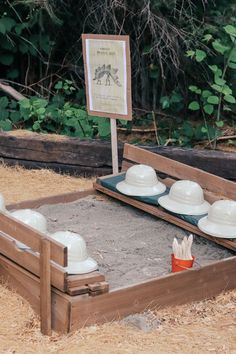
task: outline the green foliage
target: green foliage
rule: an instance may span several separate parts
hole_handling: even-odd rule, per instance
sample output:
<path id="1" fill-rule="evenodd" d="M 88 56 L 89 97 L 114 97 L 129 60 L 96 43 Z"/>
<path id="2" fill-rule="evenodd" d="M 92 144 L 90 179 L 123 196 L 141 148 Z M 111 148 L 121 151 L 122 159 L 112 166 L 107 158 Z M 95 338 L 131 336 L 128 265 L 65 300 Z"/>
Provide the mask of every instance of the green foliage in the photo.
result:
<path id="1" fill-rule="evenodd" d="M 188 106 L 189 109 L 193 111 L 202 111 L 202 114 L 213 118 L 215 122 L 215 138 L 219 132 L 217 129 L 223 127 L 224 123 L 223 115 L 225 111 L 229 112 L 234 110 L 234 105 L 236 102 L 236 91 L 233 92 L 233 86 L 231 81 L 231 77 L 236 68 L 236 26 L 228 25 L 224 27 L 224 31 L 225 37 L 219 38 L 215 38 L 212 34 L 207 34 L 203 37 L 203 41 L 209 41 L 215 51 L 214 57 L 209 53 L 204 56 L 203 60 L 207 60 L 208 64 L 207 67 L 209 71 L 208 76 L 208 81 L 200 87 L 196 85 L 190 85 L 189 89 L 195 96 L 193 101 Z M 197 56 L 197 49 L 191 56 L 194 60 L 194 57 L 198 63 Z M 190 57 L 189 53 L 185 54 Z M 230 64 L 235 64 L 235 67 Z"/>

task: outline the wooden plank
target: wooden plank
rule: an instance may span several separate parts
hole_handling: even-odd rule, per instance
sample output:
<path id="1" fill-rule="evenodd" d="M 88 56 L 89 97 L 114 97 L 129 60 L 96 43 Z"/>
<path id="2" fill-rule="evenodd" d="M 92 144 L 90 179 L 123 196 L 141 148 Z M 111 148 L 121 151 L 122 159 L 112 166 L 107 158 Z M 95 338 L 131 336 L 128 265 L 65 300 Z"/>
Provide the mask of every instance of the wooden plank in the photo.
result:
<path id="1" fill-rule="evenodd" d="M 17 135 L 13 132 L 0 132 L 0 157 L 6 163 L 10 165 L 22 165 L 28 168 L 50 168 L 56 171 L 66 172 L 71 174 L 104 175 L 111 173 L 112 162 L 111 158 L 110 143 L 99 140 L 82 140 L 75 138 L 33 133 L 24 134 L 24 136 Z M 194 149 L 188 149 L 177 147 L 147 146 L 143 146 L 144 149 L 183 163 L 196 167 L 228 179 L 236 180 L 236 158 L 235 153 L 208 150 Z M 121 157 L 123 154 L 123 144 L 119 144 L 119 162 L 121 166 Z"/>
<path id="2" fill-rule="evenodd" d="M 143 147 L 147 150 L 160 155 L 183 163 L 203 170 L 215 175 L 228 179 L 236 180 L 236 154 L 234 153 L 227 152 L 215 150 L 198 149 L 194 149 L 178 147 L 173 146 L 169 147 L 157 146 L 159 147 Z"/>
<path id="3" fill-rule="evenodd" d="M 47 238 L 42 238 L 40 245 L 40 320 L 41 330 L 42 334 L 50 336 L 52 334 L 51 321 L 51 286 L 50 277 L 51 279 L 50 272 L 50 242 Z"/>
<path id="4" fill-rule="evenodd" d="M 26 225 L 7 214 L 0 212 L 0 230 L 19 241 L 30 247 L 33 251 L 40 252 L 40 243 L 42 236 L 44 239 L 45 235 L 36 230 Z M 58 242 L 50 238 L 47 238 L 50 240 L 51 248 L 51 260 L 66 268 L 67 265 L 67 248 Z"/>
<path id="5" fill-rule="evenodd" d="M 156 309 L 189 303 L 195 301 L 200 301 L 215 296 L 224 291 L 231 290 L 236 288 L 236 279 L 235 275 L 236 263 L 236 257 L 232 257 L 201 268 L 197 270 L 190 270 L 172 274 L 159 278 L 150 280 L 143 283 L 116 290 L 96 297 L 88 297 L 84 296 L 73 298 L 71 312 L 71 330 L 75 330 L 85 325 L 98 324 L 109 321 L 118 320 L 125 316 L 150 309 Z"/>
<path id="6" fill-rule="evenodd" d="M 109 290 L 109 286 L 108 282 L 104 281 L 103 282 L 99 282 L 91 284 L 88 284 L 89 294 L 91 296 L 97 296 L 108 292 Z"/>
<path id="7" fill-rule="evenodd" d="M 32 252 L 29 248 L 22 251 L 16 246 L 16 242 L 7 235 L 0 231 L 0 253 L 2 254 L 30 272 L 38 277 L 40 275 L 39 254 Z M 66 277 L 67 273 L 55 263 L 51 263 L 51 284 L 56 288 L 64 292 L 66 291 Z"/>
<path id="8" fill-rule="evenodd" d="M 165 173 L 170 176 L 175 177 L 179 179 L 189 179 L 198 182 L 201 186 L 203 188 L 213 192 L 217 192 L 220 197 L 221 195 L 230 199 L 236 200 L 236 183 L 226 180 L 222 178 L 201 170 L 170 159 L 159 155 L 134 146 L 129 144 L 125 144 L 124 149 L 124 158 L 137 163 L 142 163 L 147 164 L 151 166 L 158 171 Z"/>
<path id="9" fill-rule="evenodd" d="M 104 166 L 93 167 L 76 164 L 71 164 L 52 162 L 42 162 L 30 160 L 23 159 L 11 158 L 1 157 L 1 151 L 0 154 L 1 161 L 5 164 L 9 166 L 22 166 L 28 169 L 51 169 L 56 172 L 69 174 L 75 176 L 82 176 L 86 177 L 91 176 L 100 176 L 108 174 L 112 172 L 112 167 L 104 165 Z"/>
<path id="10" fill-rule="evenodd" d="M 108 141 L 96 140 L 82 140 L 78 138 L 72 138 L 64 136 L 57 136 L 56 138 L 50 135 L 33 133 L 14 136 L 14 133 L 0 133 L 0 156 L 6 158 L 11 158 L 23 160 L 42 162 L 84 166 L 97 168 L 98 167 L 111 167 L 112 163 L 110 143 Z M 120 156 L 122 156 L 122 145 L 120 148 Z"/>
<path id="11" fill-rule="evenodd" d="M 43 205 L 48 205 L 62 203 L 67 203 L 72 202 L 85 197 L 89 195 L 95 195 L 96 191 L 93 189 L 87 189 L 89 190 L 75 192 L 65 193 L 53 196 L 45 197 L 37 199 L 24 201 L 23 202 L 13 203 L 6 206 L 7 210 L 11 210 L 29 208 L 38 208 Z"/>
<path id="12" fill-rule="evenodd" d="M 14 263 L 5 257 L 0 254 L 0 275 L 3 280 L 7 281 L 8 286 L 13 288 L 23 297 L 30 303 L 32 307 L 38 315 L 40 312 L 40 283 L 39 278 L 35 276 L 18 266 Z M 70 328 L 70 317 L 71 311 L 70 298 L 68 295 L 64 294 L 53 288 L 52 289 L 52 329 L 58 332 L 63 333 L 67 333 Z"/>
<path id="13" fill-rule="evenodd" d="M 89 293 L 89 289 L 88 286 L 84 285 L 82 286 L 71 288 L 68 289 L 67 292 L 70 296 L 74 296 L 84 294 Z"/>
<path id="14" fill-rule="evenodd" d="M 68 275 L 67 278 L 67 288 L 68 290 L 90 284 L 92 283 L 101 282 L 105 281 L 105 276 L 99 272 L 97 271 L 92 272 L 87 274 L 77 275 Z"/>
<path id="15" fill-rule="evenodd" d="M 197 227 L 189 223 L 170 214 L 160 207 L 156 207 L 139 201 L 128 197 L 124 195 L 114 192 L 102 186 L 98 183 L 94 184 L 96 189 L 114 198 L 124 202 L 150 214 L 172 223 L 186 230 L 196 234 L 227 248 L 236 251 L 236 242 L 226 239 L 213 237 L 204 233 Z"/>

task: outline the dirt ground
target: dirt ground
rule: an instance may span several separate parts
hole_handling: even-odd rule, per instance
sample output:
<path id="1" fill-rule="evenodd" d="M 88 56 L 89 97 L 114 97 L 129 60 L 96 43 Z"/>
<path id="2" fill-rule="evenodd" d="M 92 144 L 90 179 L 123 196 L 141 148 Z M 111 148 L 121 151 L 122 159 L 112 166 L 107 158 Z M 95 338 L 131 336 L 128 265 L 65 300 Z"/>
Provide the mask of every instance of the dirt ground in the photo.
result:
<path id="1" fill-rule="evenodd" d="M 0 353 L 12 354 L 45 353 L 91 354 L 95 352 L 99 354 L 138 353 L 156 353 L 160 354 L 187 353 L 201 354 L 210 353 L 229 353 L 236 354 L 236 291 L 228 292 L 210 300 L 163 310 L 158 310 L 154 313 L 149 313 L 146 317 L 150 323 L 141 326 L 142 316 L 118 323 L 108 323 L 102 326 L 92 326 L 88 328 L 84 328 L 74 333 L 64 336 L 59 336 L 55 332 L 51 338 L 43 337 L 40 332 L 38 320 L 28 303 L 12 291 L 7 288 L 6 284 L 0 284 Z M 27 171 L 20 168 L 8 168 L 0 165 L 0 191 L 4 196 L 7 203 L 28 199 L 32 199 L 54 194 L 91 187 L 91 180 L 87 181 L 82 179 L 61 176 L 49 171 Z"/>

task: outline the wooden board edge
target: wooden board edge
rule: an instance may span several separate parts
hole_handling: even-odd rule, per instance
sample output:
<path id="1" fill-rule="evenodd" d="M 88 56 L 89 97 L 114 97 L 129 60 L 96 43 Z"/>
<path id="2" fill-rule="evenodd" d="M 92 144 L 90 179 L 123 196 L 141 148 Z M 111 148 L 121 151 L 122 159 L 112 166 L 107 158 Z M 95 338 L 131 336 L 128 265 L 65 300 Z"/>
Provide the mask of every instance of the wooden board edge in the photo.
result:
<path id="1" fill-rule="evenodd" d="M 110 321 L 118 320 L 131 314 L 148 310 L 157 310 L 166 307 L 170 307 L 207 299 L 217 295 L 224 291 L 231 290 L 236 288 L 236 279 L 235 275 L 236 263 L 236 256 L 201 268 L 196 270 L 185 271 L 150 280 L 143 283 L 112 291 L 108 293 L 95 297 L 81 296 L 73 299 L 72 305 L 71 329 L 72 331 L 91 324 L 99 324 Z"/>
<path id="2" fill-rule="evenodd" d="M 37 208 L 43 205 L 52 204 L 67 203 L 72 202 L 90 195 L 96 194 L 96 191 L 92 188 L 87 190 L 82 191 L 65 193 L 47 197 L 45 197 L 37 199 L 28 200 L 20 202 L 8 204 L 6 207 L 9 210 L 19 209 L 30 208 Z"/>

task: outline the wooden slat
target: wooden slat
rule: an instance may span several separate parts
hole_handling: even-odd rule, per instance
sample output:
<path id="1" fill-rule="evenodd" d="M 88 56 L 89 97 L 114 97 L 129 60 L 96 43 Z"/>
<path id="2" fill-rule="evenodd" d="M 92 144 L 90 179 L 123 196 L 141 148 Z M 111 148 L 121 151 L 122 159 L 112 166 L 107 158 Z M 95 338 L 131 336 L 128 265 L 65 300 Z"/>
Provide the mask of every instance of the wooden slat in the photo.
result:
<path id="1" fill-rule="evenodd" d="M 105 276 L 99 272 L 97 271 L 95 271 L 90 273 L 82 275 L 68 275 L 67 278 L 67 290 L 72 289 L 86 285 L 93 283 L 106 281 L 105 280 Z"/>
<path id="2" fill-rule="evenodd" d="M 6 258 L 0 254 L 0 275 L 2 279 L 7 281 L 8 286 L 12 287 L 22 296 L 29 302 L 35 311 L 39 314 L 40 312 L 40 282 L 39 278 L 33 275 Z M 52 329 L 58 332 L 63 333 L 67 333 L 70 328 L 70 312 L 71 314 L 70 297 L 66 294 L 62 293 L 52 287 Z"/>
<path id="3" fill-rule="evenodd" d="M 184 164 L 162 156 L 145 150 L 134 146 L 129 144 L 125 144 L 124 149 L 124 158 L 133 162 L 147 164 L 155 169 L 168 175 L 180 179 L 189 179 L 198 183 L 202 186 L 201 187 L 210 191 L 215 192 L 220 196 L 226 197 L 230 199 L 236 200 L 236 183 L 226 180 L 222 178 L 201 170 Z"/>
<path id="4" fill-rule="evenodd" d="M 23 202 L 13 203 L 6 206 L 7 210 L 11 210 L 29 208 L 38 208 L 43 205 L 48 205 L 62 203 L 67 203 L 72 202 L 90 195 L 96 194 L 95 190 L 93 189 L 89 189 L 89 190 L 74 192 L 66 193 L 58 195 L 41 198 L 37 199 L 24 201 Z"/>
<path id="5" fill-rule="evenodd" d="M 37 276 L 41 275 L 40 274 L 39 259 L 39 255 L 35 253 L 28 249 L 21 251 L 16 245 L 15 241 L 11 239 L 8 235 L 4 234 L 0 231 L 0 253 L 2 254 L 16 263 L 32 273 Z M 55 263 L 51 263 L 51 284 L 56 288 L 64 292 L 65 292 L 66 288 L 66 277 L 67 273 Z"/>
<path id="6" fill-rule="evenodd" d="M 40 244 L 40 320 L 41 330 L 42 334 L 50 336 L 52 332 L 51 323 L 51 298 L 50 265 L 50 240 L 43 238 Z"/>
<path id="7" fill-rule="evenodd" d="M 153 206 L 139 201 L 128 197 L 124 195 L 114 192 L 102 186 L 98 183 L 94 184 L 96 189 L 114 198 L 124 202 L 150 214 L 158 217 L 164 220 L 172 223 L 180 227 L 198 235 L 210 240 L 227 248 L 236 251 L 236 242 L 226 239 L 213 237 L 204 233 L 197 227 L 168 213 L 162 208 Z"/>
<path id="8" fill-rule="evenodd" d="M 44 239 L 45 235 L 36 230 L 26 225 L 7 214 L 0 212 L 0 230 L 19 241 L 30 247 L 33 251 L 40 252 L 40 243 L 42 236 Z M 58 242 L 50 238 L 47 238 L 50 240 L 51 250 L 51 260 L 66 268 L 67 265 L 67 248 Z"/>
<path id="9" fill-rule="evenodd" d="M 95 297 L 73 298 L 71 312 L 71 330 L 75 330 L 86 325 L 97 324 L 120 319 L 125 316 L 150 309 L 156 309 L 188 303 L 194 301 L 200 301 L 217 295 L 223 291 L 234 289 L 236 288 L 236 279 L 235 275 L 236 263 L 236 257 L 234 257 L 203 267 L 198 270 L 191 270 L 172 274 L 136 285 L 113 291 L 109 293 Z"/>

